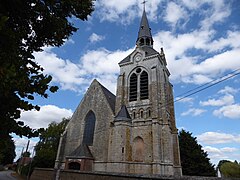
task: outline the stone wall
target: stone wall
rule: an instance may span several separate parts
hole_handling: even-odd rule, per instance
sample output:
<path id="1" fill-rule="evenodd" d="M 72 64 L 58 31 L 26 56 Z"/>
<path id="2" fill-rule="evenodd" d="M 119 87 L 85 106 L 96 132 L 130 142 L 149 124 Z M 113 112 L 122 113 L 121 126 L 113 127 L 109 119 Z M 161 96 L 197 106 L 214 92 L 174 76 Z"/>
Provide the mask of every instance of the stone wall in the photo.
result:
<path id="1" fill-rule="evenodd" d="M 137 174 L 130 174 L 116 173 L 96 172 L 83 172 L 71 170 L 61 170 L 59 176 L 60 180 L 79 180 L 77 179 L 86 180 L 94 180 L 98 179 L 105 180 L 139 180 L 143 179 L 160 180 L 235 180 L 240 180 L 239 178 L 227 178 L 207 177 L 198 177 L 192 176 L 172 177 L 165 177 L 157 175 Z M 51 169 L 35 168 L 31 176 L 30 180 L 55 180 L 54 174 L 56 173 L 53 171 L 55 170 Z"/>
<path id="2" fill-rule="evenodd" d="M 41 168 L 35 168 L 30 178 L 32 180 L 54 180 L 55 178 L 55 174 L 53 169 Z"/>

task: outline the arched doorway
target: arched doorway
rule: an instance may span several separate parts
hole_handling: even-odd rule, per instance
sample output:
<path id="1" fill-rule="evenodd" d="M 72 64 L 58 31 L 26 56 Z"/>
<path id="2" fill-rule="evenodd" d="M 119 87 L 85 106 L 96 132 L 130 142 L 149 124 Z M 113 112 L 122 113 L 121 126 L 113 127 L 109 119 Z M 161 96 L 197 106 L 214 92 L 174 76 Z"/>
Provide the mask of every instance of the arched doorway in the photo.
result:
<path id="1" fill-rule="evenodd" d="M 139 162 L 143 162 L 144 160 L 144 142 L 142 138 L 138 136 L 139 137 L 136 137 L 133 141 L 133 160 Z"/>

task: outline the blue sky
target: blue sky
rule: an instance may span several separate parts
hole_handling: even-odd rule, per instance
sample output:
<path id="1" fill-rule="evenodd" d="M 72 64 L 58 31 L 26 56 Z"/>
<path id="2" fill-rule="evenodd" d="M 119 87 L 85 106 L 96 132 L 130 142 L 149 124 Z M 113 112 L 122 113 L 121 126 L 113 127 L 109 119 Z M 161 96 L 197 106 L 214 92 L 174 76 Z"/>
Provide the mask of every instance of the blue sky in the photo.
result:
<path id="1" fill-rule="evenodd" d="M 61 48 L 45 47 L 43 52 L 35 53 L 36 61 L 44 67 L 45 73 L 53 76 L 52 84 L 60 86 L 59 92 L 50 95 L 49 99 L 36 98 L 32 103 L 41 105 L 41 111 L 22 112 L 21 120 L 34 128 L 45 127 L 52 121 L 60 122 L 63 117 L 70 117 L 80 102 L 84 93 L 93 79 L 98 79 L 101 83 L 115 94 L 116 88 L 116 81 L 119 71 L 118 63 L 134 49 L 143 8 L 141 1 L 133 0 L 124 0 L 120 2 L 116 0 L 97 0 L 95 4 L 95 10 L 87 22 L 83 22 L 73 18 L 71 20 L 79 29 Z M 174 95 L 176 100 L 182 97 L 183 93 L 209 82 L 219 79 L 240 68 L 240 1 L 236 0 L 174 0 L 170 1 L 164 0 L 149 0 L 146 4 L 146 10 L 154 41 L 154 48 L 158 51 L 163 47 L 167 58 L 168 68 L 171 73 L 170 79 L 174 87 Z M 175 103 L 175 108 L 177 127 L 192 132 L 199 142 L 208 153 L 212 163 L 217 164 L 220 159 L 240 160 L 240 76 L 238 75 L 217 85 L 183 99 Z M 18 155 L 26 144 L 26 138 L 21 139 L 14 137 L 17 147 L 16 151 Z M 36 138 L 31 140 L 31 149 L 37 141 Z"/>

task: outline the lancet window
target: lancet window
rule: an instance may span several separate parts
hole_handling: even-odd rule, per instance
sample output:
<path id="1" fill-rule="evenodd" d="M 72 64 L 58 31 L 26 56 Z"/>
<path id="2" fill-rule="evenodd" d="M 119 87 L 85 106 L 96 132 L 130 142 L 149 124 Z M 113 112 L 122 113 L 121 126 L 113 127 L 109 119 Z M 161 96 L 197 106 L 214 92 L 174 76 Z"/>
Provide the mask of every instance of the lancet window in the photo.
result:
<path id="1" fill-rule="evenodd" d="M 95 115 L 93 112 L 94 111 L 89 111 L 87 115 L 86 116 L 85 121 L 85 125 L 83 139 L 83 143 L 90 146 L 93 145 L 94 134 L 95 128 L 95 124 L 96 120 Z"/>

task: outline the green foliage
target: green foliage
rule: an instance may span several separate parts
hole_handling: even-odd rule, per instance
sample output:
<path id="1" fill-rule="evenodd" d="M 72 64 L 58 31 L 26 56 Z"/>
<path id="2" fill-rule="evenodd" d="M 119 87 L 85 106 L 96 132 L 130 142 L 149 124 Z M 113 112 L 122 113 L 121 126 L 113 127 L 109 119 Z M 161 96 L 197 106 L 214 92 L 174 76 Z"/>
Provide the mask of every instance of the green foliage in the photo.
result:
<path id="1" fill-rule="evenodd" d="M 221 160 L 218 165 L 218 167 L 222 176 L 224 177 L 231 178 L 240 178 L 240 164 L 236 161 L 232 162 L 227 160 Z"/>
<path id="2" fill-rule="evenodd" d="M 232 162 L 228 160 L 220 160 L 217 166 L 217 170 L 218 168 L 219 170 L 223 163 L 224 164 L 226 162 Z"/>
<path id="3" fill-rule="evenodd" d="M 24 152 L 22 156 L 25 157 L 30 157 L 30 152 Z"/>
<path id="4" fill-rule="evenodd" d="M 53 168 L 54 166 L 55 161 L 57 153 L 59 141 L 62 133 L 64 132 L 66 126 L 69 121 L 69 119 L 63 119 L 63 121 L 59 123 L 52 122 L 54 123 L 49 124 L 48 128 L 44 129 L 39 129 L 40 136 L 40 140 L 37 144 L 35 148 L 36 152 L 36 156 L 34 158 L 33 166 L 37 167 L 48 168 Z"/>
<path id="5" fill-rule="evenodd" d="M 10 135 L 6 135 L 3 139 L 0 139 L 0 164 L 4 165 L 13 163 L 13 161 L 16 155 L 15 152 L 15 148 L 14 141 L 13 141 L 11 136 Z"/>
<path id="6" fill-rule="evenodd" d="M 58 88 L 49 84 L 53 78 L 49 75 L 44 75 L 42 67 L 34 61 L 33 52 L 37 52 L 42 51 L 42 47 L 47 46 L 61 46 L 65 40 L 69 38 L 77 29 L 69 20 L 69 18 L 74 17 L 83 20 L 87 20 L 87 16 L 90 15 L 93 10 L 93 4 L 92 0 L 63 0 L 59 1 L 45 0 L 2 0 L 0 3 L 0 83 L 0 139 L 5 135 L 13 132 L 18 135 L 22 136 L 22 135 L 30 137 L 37 136 L 37 132 L 33 130 L 28 126 L 24 126 L 23 122 L 16 121 L 20 116 L 22 110 L 28 111 L 33 109 L 40 110 L 39 106 L 32 104 L 31 101 L 34 100 L 34 96 L 37 95 L 47 98 L 49 92 L 56 92 Z"/>
<path id="7" fill-rule="evenodd" d="M 202 150 L 202 146 L 201 145 L 197 143 L 196 137 L 192 137 L 191 133 L 184 130 L 182 130 L 179 134 L 179 139 L 180 153 L 182 169 L 183 175 L 198 176 L 216 176 L 216 172 L 213 165 L 210 163 L 210 159 L 208 158 L 208 154 Z"/>

